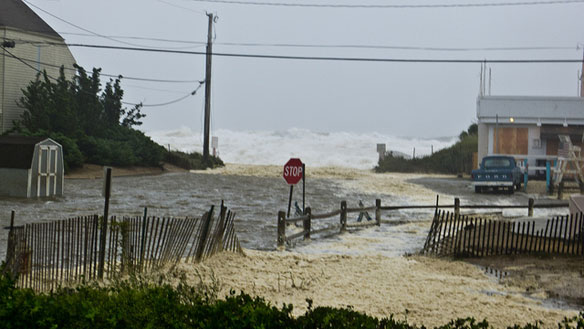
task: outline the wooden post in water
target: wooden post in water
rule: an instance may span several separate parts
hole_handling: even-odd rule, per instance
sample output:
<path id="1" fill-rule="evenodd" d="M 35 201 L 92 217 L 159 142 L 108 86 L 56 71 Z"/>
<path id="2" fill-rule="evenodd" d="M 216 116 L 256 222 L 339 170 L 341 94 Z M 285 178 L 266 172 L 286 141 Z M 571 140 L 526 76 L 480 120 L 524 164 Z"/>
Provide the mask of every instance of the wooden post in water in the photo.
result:
<path id="1" fill-rule="evenodd" d="M 207 238 L 209 233 L 210 223 L 212 219 L 213 215 L 214 207 L 212 205 L 208 213 L 203 218 L 201 236 L 199 236 L 199 241 L 196 252 L 195 259 L 196 262 L 200 262 L 202 259 L 203 255 L 206 245 Z"/>
<path id="2" fill-rule="evenodd" d="M 310 239 L 311 223 L 311 207 L 307 207 L 305 210 L 305 215 L 308 217 L 303 221 L 304 239 L 304 240 L 308 240 Z"/>
<path id="3" fill-rule="evenodd" d="M 13 209 L 11 212 L 10 226 L 9 229 L 8 240 L 6 258 L 6 263 L 10 266 L 13 256 L 13 251 L 12 253 L 13 245 L 13 240 L 14 230 L 13 232 L 14 226 L 15 212 Z"/>
<path id="4" fill-rule="evenodd" d="M 6 257 L 5 263 L 6 261 L 7 268 L 10 272 L 10 274 L 14 276 L 18 273 L 18 269 L 15 267 L 19 265 L 15 261 L 14 256 L 15 258 L 14 248 L 15 250 L 14 239 L 14 226 L 15 212 L 13 209 L 11 212 L 10 226 L 9 229 L 7 246 Z"/>
<path id="5" fill-rule="evenodd" d="M 293 191 L 293 186 L 295 185 L 290 185 L 290 189 L 289 198 L 288 206 L 287 217 L 289 218 L 290 216 L 291 206 Z"/>
<path id="6" fill-rule="evenodd" d="M 380 226 L 381 222 L 381 199 L 376 199 L 376 204 L 375 217 L 377 226 Z"/>
<path id="7" fill-rule="evenodd" d="M 341 204 L 340 223 L 340 232 L 342 233 L 346 231 L 347 217 L 347 205 L 346 201 L 342 201 Z"/>
<path id="8" fill-rule="evenodd" d="M 98 277 L 101 281 L 103 278 L 105 255 L 106 240 L 107 224 L 109 213 L 109 204 L 111 192 L 111 182 L 112 168 L 105 168 L 105 185 L 104 198 L 105 196 L 104 213 L 101 228 L 99 258 Z"/>
<path id="9" fill-rule="evenodd" d="M 143 219 L 142 224 L 141 240 L 140 253 L 140 259 L 139 261 L 140 271 L 143 271 L 144 257 L 145 250 L 146 240 L 147 220 L 147 207 L 144 207 Z"/>
<path id="10" fill-rule="evenodd" d="M 454 209 L 456 219 L 457 218 L 460 216 L 460 200 L 459 198 L 455 198 Z"/>
<path id="11" fill-rule="evenodd" d="M 286 215 L 285 211 L 279 211 L 278 214 L 278 223 L 277 221 L 278 229 L 277 244 L 278 248 L 284 249 L 285 247 L 285 239 L 286 241 L 285 232 L 285 228 L 286 224 L 285 221 Z"/>
<path id="12" fill-rule="evenodd" d="M 528 205 L 528 215 L 529 217 L 533 217 L 534 204 L 534 200 L 533 198 L 529 198 Z"/>

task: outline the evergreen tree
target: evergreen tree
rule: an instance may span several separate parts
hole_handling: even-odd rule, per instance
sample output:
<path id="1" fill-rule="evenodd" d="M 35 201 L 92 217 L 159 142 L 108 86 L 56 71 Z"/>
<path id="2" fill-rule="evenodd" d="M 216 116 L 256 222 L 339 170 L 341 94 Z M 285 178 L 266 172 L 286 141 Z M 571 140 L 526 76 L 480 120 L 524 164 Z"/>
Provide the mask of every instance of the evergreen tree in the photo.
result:
<path id="1" fill-rule="evenodd" d="M 83 68 L 76 65 L 77 73 L 72 80 L 67 80 L 62 67 L 59 76 L 54 82 L 45 72 L 38 75 L 36 80 L 31 82 L 23 91 L 23 95 L 18 104 L 25 109 L 20 121 L 15 123 L 15 130 L 21 134 L 55 136 L 57 141 L 68 145 L 68 149 L 64 150 L 66 159 L 68 154 L 82 154 L 85 161 L 106 165 L 159 165 L 163 158 L 164 149 L 142 133 L 132 128 L 142 124 L 141 119 L 146 116 L 141 112 L 141 103 L 128 110 L 124 107 L 122 101 L 124 93 L 121 87 L 121 76 L 106 83 L 102 91 L 100 77 L 100 69 L 94 68 L 90 74 Z M 82 165 L 77 156 L 75 161 L 67 163 L 68 168 Z"/>

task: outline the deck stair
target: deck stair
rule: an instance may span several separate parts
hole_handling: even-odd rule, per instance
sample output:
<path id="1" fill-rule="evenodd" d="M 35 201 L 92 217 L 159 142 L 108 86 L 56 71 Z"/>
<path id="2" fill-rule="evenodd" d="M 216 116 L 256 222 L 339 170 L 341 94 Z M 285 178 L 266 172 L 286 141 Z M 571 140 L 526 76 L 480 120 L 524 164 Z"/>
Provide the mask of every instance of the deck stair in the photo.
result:
<path id="1" fill-rule="evenodd" d="M 561 146 L 558 152 L 558 160 L 553 172 L 553 188 L 557 189 L 559 198 L 562 194 L 562 193 L 568 189 L 574 189 L 583 192 L 584 190 L 584 163 L 581 152 L 581 147 L 573 145 L 572 141 L 568 135 L 559 135 Z"/>

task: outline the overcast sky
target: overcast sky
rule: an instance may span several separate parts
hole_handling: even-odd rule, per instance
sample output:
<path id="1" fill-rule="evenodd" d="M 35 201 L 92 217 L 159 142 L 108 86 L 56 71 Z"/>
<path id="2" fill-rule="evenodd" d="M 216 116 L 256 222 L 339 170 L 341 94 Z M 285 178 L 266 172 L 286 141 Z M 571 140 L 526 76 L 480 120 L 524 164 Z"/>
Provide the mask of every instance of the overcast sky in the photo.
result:
<path id="1" fill-rule="evenodd" d="M 120 36 L 205 42 L 207 37 L 207 11 L 217 15 L 214 51 L 225 53 L 418 59 L 582 59 L 584 39 L 584 3 L 526 6 L 396 9 L 327 8 L 247 5 L 179 0 L 27 0 L 31 3 L 64 20 L 101 35 L 112 36 L 115 40 L 82 34 L 88 33 L 36 9 L 32 8 L 70 43 L 128 46 L 156 47 L 205 52 L 205 45 L 124 38 Z M 213 61 L 212 92 L 212 128 L 236 130 L 281 130 L 296 127 L 322 132 L 342 131 L 379 133 L 398 136 L 435 137 L 456 135 L 476 119 L 476 100 L 479 89 L 480 64 L 395 63 L 261 59 L 214 56 Z M 79 64 L 87 68 L 100 67 L 104 73 L 143 78 L 196 81 L 205 79 L 205 57 L 200 55 L 181 55 L 72 47 L 71 51 Z M 579 64 L 492 64 L 492 95 L 532 95 L 577 96 Z M 147 131 L 188 127 L 195 132 L 202 131 L 203 87 L 195 95 L 172 105 L 143 109 L 147 115 L 142 129 Z M 199 83 L 169 83 L 123 80 L 126 102 L 162 103 L 182 97 L 195 89 Z M 226 43 L 292 44 L 301 45 L 352 45 L 441 48 L 557 47 L 562 49 L 540 50 L 476 50 L 452 51 L 356 48 L 245 46 L 233 46 Z M 493 3 L 495 0 L 356 1 L 279 0 L 282 2 L 316 4 L 414 4 Z M 497 2 L 515 3 L 519 0 L 498 0 Z"/>

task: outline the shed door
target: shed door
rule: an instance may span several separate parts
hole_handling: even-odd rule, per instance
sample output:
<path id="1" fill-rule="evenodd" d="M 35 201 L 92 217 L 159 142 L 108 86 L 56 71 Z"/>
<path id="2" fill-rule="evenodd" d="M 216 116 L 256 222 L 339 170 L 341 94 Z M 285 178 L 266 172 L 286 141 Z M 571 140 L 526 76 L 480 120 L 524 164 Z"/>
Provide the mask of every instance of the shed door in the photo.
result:
<path id="1" fill-rule="evenodd" d="M 57 146 L 41 145 L 39 149 L 38 166 L 39 170 L 37 182 L 37 197 L 55 195 L 57 187 L 58 148 Z"/>

